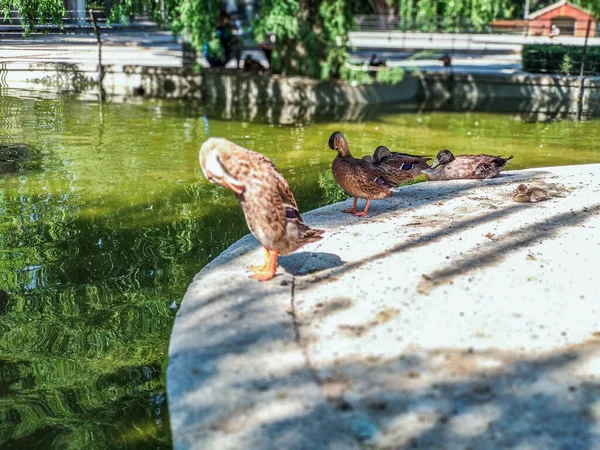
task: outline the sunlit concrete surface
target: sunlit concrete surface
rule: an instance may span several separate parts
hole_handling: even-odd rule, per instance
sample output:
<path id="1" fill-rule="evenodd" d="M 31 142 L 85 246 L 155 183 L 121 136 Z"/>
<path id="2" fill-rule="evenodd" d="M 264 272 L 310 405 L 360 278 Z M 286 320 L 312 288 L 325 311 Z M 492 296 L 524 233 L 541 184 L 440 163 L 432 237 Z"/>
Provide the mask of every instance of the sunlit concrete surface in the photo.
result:
<path id="1" fill-rule="evenodd" d="M 203 269 L 190 285 L 177 316 L 170 341 L 167 389 L 175 449 L 289 449 L 362 448 L 529 449 L 600 448 L 600 310 L 597 284 L 600 247 L 600 164 L 508 172 L 492 180 L 423 183 L 399 189 L 390 199 L 372 202 L 368 217 L 360 219 L 340 212 L 351 200 L 302 214 L 310 226 L 328 230 L 324 239 L 280 260 L 277 278 L 261 284 L 247 277 L 247 266 L 262 261 L 262 250 L 251 235 L 241 239 Z M 547 189 L 550 199 L 536 204 L 513 203 L 512 196 L 520 182 Z"/>
<path id="2" fill-rule="evenodd" d="M 95 67 L 98 62 L 98 49 L 96 36 L 89 34 L 49 34 L 27 39 L 23 39 L 19 37 L 2 39 L 2 43 L 0 47 L 0 63 L 7 62 L 39 63 L 46 62 L 73 64 L 77 64 L 82 67 L 89 65 Z M 154 30 L 147 32 L 115 32 L 102 34 L 102 63 L 108 65 L 132 65 L 174 67 L 182 67 L 182 44 L 180 38 L 175 38 L 171 32 Z"/>

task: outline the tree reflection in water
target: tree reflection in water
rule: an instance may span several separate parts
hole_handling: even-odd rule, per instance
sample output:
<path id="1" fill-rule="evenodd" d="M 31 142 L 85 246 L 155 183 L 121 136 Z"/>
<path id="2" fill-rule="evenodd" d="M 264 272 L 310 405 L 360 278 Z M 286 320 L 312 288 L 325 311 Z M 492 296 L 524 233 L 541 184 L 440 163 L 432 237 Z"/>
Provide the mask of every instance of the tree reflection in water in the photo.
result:
<path id="1" fill-rule="evenodd" d="M 394 150 L 433 156 L 441 146 L 477 154 L 481 149 L 516 155 L 512 168 L 600 161 L 600 128 L 591 123 L 530 124 L 494 113 L 423 113 L 420 105 L 401 105 L 395 109 L 380 107 L 337 107 L 327 111 L 316 108 L 218 109 L 214 106 L 172 101 L 148 101 L 98 104 L 61 98 L 42 99 L 0 95 L 0 370 L 0 448 L 88 449 L 101 448 L 167 448 L 171 446 L 165 394 L 166 351 L 174 314 L 169 305 L 179 303 L 195 272 L 248 231 L 239 208 L 230 193 L 202 179 L 196 153 L 207 136 L 225 136 L 244 146 L 267 153 L 289 181 L 303 212 L 344 197 L 329 174 L 333 154 L 326 146 L 329 135 L 338 128 L 347 135 L 356 158 L 373 151 L 377 145 L 385 144 Z"/>

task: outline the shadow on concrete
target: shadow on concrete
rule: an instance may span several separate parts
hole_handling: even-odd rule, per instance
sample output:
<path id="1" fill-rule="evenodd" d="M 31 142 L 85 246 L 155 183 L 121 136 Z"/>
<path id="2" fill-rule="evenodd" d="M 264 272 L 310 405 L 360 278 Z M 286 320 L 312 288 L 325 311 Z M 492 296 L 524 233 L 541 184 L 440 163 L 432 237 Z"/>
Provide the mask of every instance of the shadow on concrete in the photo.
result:
<path id="1" fill-rule="evenodd" d="M 332 211 L 333 207 L 340 210 L 351 207 L 353 200 L 350 198 L 336 205 L 311 212 L 311 218 L 307 224 L 314 228 L 337 228 L 354 224 L 385 219 L 389 214 L 400 209 L 414 209 L 424 205 L 437 202 L 460 195 L 468 195 L 469 191 L 481 184 L 481 180 L 455 180 L 449 183 L 439 184 L 435 182 L 427 182 L 411 185 L 409 189 L 402 187 L 393 190 L 392 197 L 380 200 L 375 200 L 370 203 L 368 216 L 364 218 L 359 218 L 346 214 L 338 214 Z M 514 184 L 516 189 L 517 183 L 533 180 L 542 176 L 547 172 L 540 171 L 529 171 L 517 174 L 502 174 L 494 179 L 485 180 L 488 184 L 500 186 Z M 364 200 L 359 200 L 357 208 L 361 209 L 364 205 Z M 500 214 L 499 210 L 494 214 Z M 491 204 L 487 206 L 495 206 Z"/>
<path id="2" fill-rule="evenodd" d="M 598 362 L 600 340 L 591 336 L 588 341 L 561 350 L 526 356 L 515 352 L 490 350 L 477 352 L 467 349 L 440 349 L 403 354 L 391 360 L 373 362 L 367 360 L 339 361 L 335 365 L 317 369 L 326 376 L 321 379 L 323 391 L 339 391 L 328 397 L 329 404 L 338 411 L 352 435 L 362 442 L 384 448 L 444 448 L 448 449 L 519 448 L 592 448 L 599 443 L 596 430 L 597 405 L 600 383 L 595 379 L 577 375 L 578 370 L 593 362 Z M 484 364 L 498 364 L 496 369 L 484 369 Z"/>
<path id="3" fill-rule="evenodd" d="M 302 86 L 294 88 L 292 98 L 289 92 L 293 85 L 284 86 L 268 77 L 239 74 L 229 70 L 226 77 L 220 78 L 213 72 L 208 79 L 204 104 L 209 117 L 224 120 L 242 120 L 252 122 L 292 125 L 329 121 L 357 122 L 371 120 L 383 121 L 383 115 L 392 114 L 436 111 L 457 112 L 486 112 L 516 114 L 522 120 L 528 122 L 542 122 L 575 118 L 577 110 L 578 85 L 572 80 L 567 83 L 563 79 L 549 78 L 543 85 L 541 81 L 520 82 L 508 81 L 503 77 L 475 77 L 462 74 L 426 73 L 412 91 L 412 95 L 398 102 L 387 101 L 385 92 L 377 93 L 377 89 L 383 89 L 382 85 L 368 87 L 376 92 L 363 94 L 370 98 L 370 102 L 353 102 L 351 94 L 332 83 L 326 86 L 315 82 L 310 96 Z M 584 102 L 583 116 L 589 118 L 600 115 L 600 103 L 589 93 L 589 101 Z M 397 89 L 408 89 L 398 85 Z M 593 93 L 595 89 L 587 89 Z"/>
<path id="4" fill-rule="evenodd" d="M 269 301 L 269 293 L 259 284 L 251 295 L 241 286 L 226 295 L 242 295 L 245 300 L 219 313 L 226 315 L 231 324 L 244 323 L 243 327 L 230 327 L 227 333 L 209 317 L 202 321 L 203 336 L 210 336 L 210 342 L 201 342 L 172 354 L 171 358 L 192 360 L 187 368 L 194 385 L 177 394 L 178 409 L 185 402 L 186 418 L 181 418 L 181 411 L 172 411 L 177 426 L 174 430 L 176 448 L 237 448 L 245 442 L 245 448 L 277 449 L 368 448 L 445 448 L 449 449 L 480 448 L 593 448 L 597 443 L 596 420 L 600 382 L 578 374 L 579 370 L 598 362 L 600 342 L 595 336 L 586 342 L 557 351 L 526 355 L 507 351 L 477 351 L 452 348 L 404 353 L 390 360 L 359 359 L 343 360 L 313 370 L 323 397 L 310 406 L 307 401 L 298 406 L 298 396 L 311 397 L 312 380 L 295 365 L 279 365 L 266 359 L 274 351 L 285 353 L 291 325 L 289 319 L 273 320 L 265 308 Z M 345 308 L 343 302 L 327 311 L 334 315 Z M 227 404 L 234 397 L 240 397 L 241 404 Z M 253 366 L 262 364 L 270 369 L 256 371 Z M 325 424 L 326 428 L 312 428 L 307 424 Z M 337 413 L 333 420 L 331 409 Z"/>
<path id="5" fill-rule="evenodd" d="M 577 113 L 579 90 L 579 80 L 575 77 L 544 76 L 527 74 L 459 73 L 434 71 L 418 74 L 408 73 L 402 81 L 394 85 L 375 83 L 370 85 L 352 86 L 339 82 L 328 82 L 301 78 L 248 74 L 236 69 L 207 69 L 197 74 L 190 66 L 190 57 L 184 52 L 181 67 L 161 67 L 126 65 L 121 70 L 120 66 L 104 65 L 104 87 L 108 96 L 129 98 L 136 97 L 167 98 L 203 101 L 209 115 L 221 119 L 237 119 L 260 122 L 295 125 L 334 119 L 351 122 L 380 118 L 385 112 L 446 111 L 460 112 L 475 111 L 518 114 L 525 121 L 548 121 L 575 117 Z M 97 90 L 98 71 L 95 64 L 53 63 L 30 63 L 28 81 L 50 87 L 57 91 L 84 95 Z M 600 116 L 600 88 L 596 78 L 588 77 L 584 83 L 582 116 L 588 118 Z M 10 74 L 12 70 L 23 71 L 22 67 L 13 68 L 9 65 L 4 68 Z"/>
<path id="6" fill-rule="evenodd" d="M 475 351 L 469 348 L 443 348 L 405 352 L 392 359 L 351 357 L 314 367 L 307 348 L 317 344 L 302 336 L 303 322 L 312 318 L 299 316 L 285 299 L 293 298 L 294 284 L 303 284 L 302 278 L 279 277 L 268 283 L 255 283 L 237 270 L 220 275 L 210 270 L 195 279 L 205 286 L 226 286 L 210 293 L 191 285 L 189 305 L 184 302 L 180 314 L 188 317 L 173 329 L 179 343 L 170 350 L 169 391 L 176 448 L 268 448 L 320 449 L 325 448 L 517 448 L 591 448 L 598 444 L 597 425 L 600 384 L 592 374 L 599 363 L 600 340 L 595 332 L 586 342 L 547 352 L 501 351 L 497 350 Z M 489 265 L 520 247 L 554 237 L 561 227 L 579 225 L 591 214 L 600 213 L 600 204 L 583 211 L 560 214 L 524 227 L 520 232 L 503 240 L 492 240 L 481 249 L 429 274 L 421 289 L 433 289 L 466 272 Z M 506 218 L 527 205 L 513 204 L 508 197 L 506 204 L 496 204 L 486 215 L 434 226 L 434 230 L 360 261 L 345 264 L 328 253 L 301 252 L 281 259 L 281 265 L 289 272 L 300 273 L 307 259 L 323 260 L 322 273 L 307 282 L 323 283 L 372 261 L 415 247 L 438 243 L 446 236 L 473 226 Z M 396 208 L 416 208 L 448 196 L 465 195 L 478 181 L 449 183 L 441 187 L 431 183 L 413 186 L 411 197 Z M 327 302 L 314 315 L 314 320 L 342 313 L 352 306 L 352 299 L 339 297 Z M 225 258 L 213 262 L 219 265 L 244 256 L 253 246 L 253 239 L 246 238 Z M 504 176 L 487 182 L 499 186 L 533 179 L 544 172 L 530 172 L 513 176 Z M 355 223 L 357 219 L 340 214 L 340 223 Z M 319 210 L 312 217 L 311 226 L 319 227 Z M 297 360 L 298 344 L 304 353 L 304 363 Z M 557 342 L 569 342 L 557 329 Z M 403 330 L 391 330 L 400 337 Z M 331 208 L 321 213 L 331 216 Z"/>
<path id="7" fill-rule="evenodd" d="M 562 228 L 579 225 L 592 215 L 600 211 L 600 205 L 594 205 L 587 208 L 585 212 L 570 212 L 557 215 L 552 218 L 523 227 L 518 234 L 497 240 L 491 240 L 484 248 L 479 248 L 477 252 L 449 262 L 448 267 L 426 275 L 419 283 L 419 291 L 424 293 L 451 281 L 455 277 L 483 267 L 491 265 L 518 249 L 552 237 Z M 505 205 L 497 206 L 491 202 L 488 206 L 494 208 L 487 214 L 447 225 L 445 222 L 430 224 L 436 226 L 436 230 L 423 234 L 409 241 L 401 243 L 385 251 L 355 262 L 348 262 L 341 267 L 335 268 L 318 277 L 311 279 L 309 283 L 317 283 L 330 277 L 334 277 L 359 268 L 368 263 L 385 258 L 392 254 L 441 241 L 445 237 L 484 223 L 493 222 L 503 219 L 529 205 L 516 203 L 507 198 Z M 448 186 L 436 188 L 435 183 L 423 183 L 423 190 L 432 189 L 432 197 L 421 197 L 404 206 L 418 207 L 430 202 L 452 197 L 472 187 L 473 183 Z M 490 180 L 491 184 L 498 185 L 521 182 L 533 179 L 544 172 L 529 172 L 525 174 L 519 174 L 518 180 L 514 180 L 512 176 L 505 176 Z M 318 221 L 310 226 L 320 227 Z M 381 213 L 382 219 L 386 215 Z M 486 203 L 482 202 L 482 208 Z"/>
<path id="8" fill-rule="evenodd" d="M 279 260 L 279 266 L 287 272 L 296 276 L 301 276 L 320 272 L 324 270 L 341 267 L 344 263 L 338 255 L 322 252 L 295 252 L 288 256 L 280 257 Z"/>
<path id="9" fill-rule="evenodd" d="M 127 77 L 138 80 L 137 85 L 132 87 L 129 91 L 130 95 L 134 96 L 154 98 L 166 98 L 196 100 L 202 99 L 203 95 L 203 79 L 201 74 L 195 72 L 189 68 L 165 67 L 135 66 L 123 66 L 123 74 Z M 115 79 L 115 83 L 119 80 Z"/>
<path id="10" fill-rule="evenodd" d="M 477 111 L 518 114 L 522 120 L 530 122 L 542 122 L 573 118 L 577 115 L 579 88 L 579 79 L 575 77 L 553 76 L 530 76 L 526 74 L 514 74 L 509 76 L 502 74 L 472 74 L 445 72 L 431 72 L 424 75 L 422 79 L 422 101 L 425 109 L 452 111 Z M 584 99 L 582 112 L 584 117 L 600 117 L 600 102 L 597 101 L 596 86 L 591 83 L 584 84 Z"/>
<path id="11" fill-rule="evenodd" d="M 578 226 L 593 214 L 600 212 L 600 204 L 587 208 L 585 212 L 572 212 L 556 215 L 551 219 L 535 223 L 519 230 L 519 233 L 508 237 L 503 237 L 501 241 L 492 241 L 484 248 L 479 249 L 476 255 L 453 260 L 447 267 L 428 274 L 419 284 L 419 290 L 424 293 L 449 282 L 456 277 L 483 267 L 492 265 L 501 260 L 517 249 L 527 247 L 537 242 L 554 237 L 559 230 L 565 227 Z M 518 207 L 511 210 L 529 206 L 521 203 Z"/>

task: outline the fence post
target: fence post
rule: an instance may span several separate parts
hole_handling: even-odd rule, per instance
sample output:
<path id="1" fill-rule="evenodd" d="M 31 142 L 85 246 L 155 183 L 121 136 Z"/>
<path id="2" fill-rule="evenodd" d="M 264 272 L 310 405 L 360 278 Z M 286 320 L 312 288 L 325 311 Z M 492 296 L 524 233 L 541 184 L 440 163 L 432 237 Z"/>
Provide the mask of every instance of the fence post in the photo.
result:
<path id="1" fill-rule="evenodd" d="M 98 48 L 98 81 L 100 93 L 101 100 L 103 100 L 103 83 L 104 73 L 102 61 L 102 42 L 99 30 L 97 26 L 96 20 L 92 10 L 90 8 L 89 13 L 97 40 Z"/>
<path id="2" fill-rule="evenodd" d="M 585 63 L 588 40 L 591 26 L 591 19 L 589 19 L 587 24 L 586 33 L 582 54 L 580 67 L 579 84 L 579 88 L 577 110 L 577 118 L 578 122 L 581 119 L 583 98 L 584 80 L 583 76 L 584 74 L 584 67 Z"/>

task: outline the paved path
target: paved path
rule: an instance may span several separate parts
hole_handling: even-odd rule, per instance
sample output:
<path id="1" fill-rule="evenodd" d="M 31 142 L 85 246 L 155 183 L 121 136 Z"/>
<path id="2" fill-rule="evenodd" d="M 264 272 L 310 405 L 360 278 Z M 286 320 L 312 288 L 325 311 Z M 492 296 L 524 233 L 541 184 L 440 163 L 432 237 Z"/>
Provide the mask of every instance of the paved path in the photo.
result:
<path id="1" fill-rule="evenodd" d="M 531 449 L 600 448 L 600 297 L 597 286 L 600 245 L 600 164 L 509 172 L 493 180 L 424 183 L 402 188 L 389 199 L 372 203 L 367 219 L 359 219 L 339 212 L 350 200 L 302 215 L 311 226 L 328 230 L 324 239 L 280 260 L 279 276 L 263 284 L 247 278 L 246 266 L 260 262 L 263 252 L 251 236 L 244 237 L 204 268 L 190 285 L 177 316 L 170 343 L 167 388 L 175 449 L 347 449 L 358 448 Z M 537 204 L 520 204 L 510 201 L 517 184 L 524 181 L 548 189 L 553 198 Z"/>
<path id="2" fill-rule="evenodd" d="M 353 45 L 359 48 L 371 47 L 397 49 L 397 48 L 422 50 L 427 49 L 454 51 L 478 51 L 482 53 L 491 52 L 499 53 L 506 52 L 519 52 L 524 44 L 541 44 L 584 45 L 585 37 L 561 36 L 551 39 L 546 36 L 525 36 L 521 34 L 481 34 L 408 32 L 396 31 L 380 31 L 368 32 L 350 32 L 350 40 Z M 600 45 L 600 38 L 589 38 L 588 45 Z"/>
<path id="3" fill-rule="evenodd" d="M 414 32 L 388 31 L 366 32 L 350 32 L 350 44 L 356 48 L 352 53 L 355 59 L 367 61 L 373 52 L 381 58 L 385 58 L 390 66 L 400 66 L 430 71 L 445 70 L 438 58 L 444 53 L 453 54 L 453 70 L 460 72 L 474 72 L 489 73 L 498 71 L 512 73 L 520 70 L 520 50 L 524 43 L 550 43 L 549 37 L 515 35 L 418 33 Z M 113 29 L 103 33 L 103 63 L 116 66 L 125 65 L 181 67 L 183 58 L 181 37 L 174 37 L 170 31 L 158 31 L 153 28 L 138 27 L 124 30 Z M 93 66 L 97 65 L 97 48 L 95 36 L 91 34 L 51 34 L 28 39 L 4 37 L 0 49 L 0 64 L 17 62 L 32 63 L 57 62 Z M 551 41 L 556 44 L 583 45 L 584 39 L 579 37 L 561 36 Z M 242 59 L 248 54 L 267 65 L 263 52 L 254 44 L 245 49 Z M 600 45 L 600 38 L 591 38 L 588 45 Z M 198 61 L 203 65 L 209 65 L 201 56 Z M 227 67 L 234 67 L 236 62 L 232 59 Z M 414 58 L 415 53 L 419 59 Z"/>
<path id="4" fill-rule="evenodd" d="M 182 67 L 182 46 L 180 38 L 175 38 L 170 32 L 153 30 L 146 32 L 115 32 L 102 35 L 103 45 L 102 52 L 103 64 L 112 65 L 130 65 L 176 67 Z M 88 34 L 66 34 L 64 35 L 48 35 L 24 40 L 18 37 L 11 39 L 2 39 L 2 44 L 0 48 L 0 63 L 13 62 L 33 63 L 54 62 L 96 66 L 98 59 L 97 41 L 94 35 Z"/>
<path id="5" fill-rule="evenodd" d="M 373 52 L 386 59 L 389 66 L 400 66 L 425 70 L 446 70 L 438 59 L 445 50 L 453 55 L 453 70 L 486 72 L 504 70 L 516 71 L 520 69 L 520 55 L 514 51 L 521 46 L 510 36 L 503 36 L 510 41 L 497 43 L 498 37 L 491 36 L 494 40 L 492 47 L 479 46 L 459 38 L 452 40 L 450 35 L 434 35 L 422 33 L 409 33 L 360 32 L 351 34 L 351 43 L 359 48 L 353 52 L 353 58 L 367 62 Z M 82 69 L 95 70 L 98 58 L 96 38 L 91 34 L 74 34 L 52 34 L 28 39 L 4 37 L 0 49 L 0 64 L 7 64 L 7 68 L 31 64 L 55 63 L 76 64 Z M 145 31 L 141 28 L 136 30 L 113 30 L 109 33 L 103 33 L 103 64 L 117 66 L 129 65 L 171 67 L 181 67 L 183 62 L 182 38 L 173 36 L 171 32 L 152 29 Z M 255 44 L 244 49 L 242 59 L 248 54 L 267 65 L 265 55 Z M 413 59 L 414 50 L 402 51 L 408 43 L 417 49 L 428 49 L 430 55 L 423 55 L 418 59 Z M 203 57 L 199 57 L 200 65 L 209 66 Z M 231 60 L 227 67 L 235 67 L 235 61 Z M 475 35 L 472 39 L 481 40 L 483 35 Z"/>

